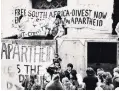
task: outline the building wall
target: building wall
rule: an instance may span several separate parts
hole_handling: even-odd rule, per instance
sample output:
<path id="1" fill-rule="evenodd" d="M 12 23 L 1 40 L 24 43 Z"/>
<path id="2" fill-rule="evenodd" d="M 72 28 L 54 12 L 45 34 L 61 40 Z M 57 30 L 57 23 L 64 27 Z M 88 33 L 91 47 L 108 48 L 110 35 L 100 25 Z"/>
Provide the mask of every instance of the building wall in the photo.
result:
<path id="1" fill-rule="evenodd" d="M 87 50 L 88 46 L 87 43 L 90 42 L 106 42 L 115 43 L 119 42 L 117 40 L 117 36 L 113 36 L 109 34 L 95 34 L 94 36 L 91 34 L 86 37 L 82 36 L 78 37 L 80 38 L 72 38 L 74 39 L 68 38 L 66 40 L 66 36 L 65 39 L 61 38 L 63 39 L 59 39 L 58 44 L 59 42 L 58 51 L 58 52 L 63 61 L 62 62 L 62 68 L 65 69 L 66 69 L 66 67 L 68 63 L 72 63 L 74 65 L 74 69 L 76 69 L 78 73 L 82 75 L 83 76 L 87 75 L 86 74 L 86 72 L 85 72 L 87 68 L 88 64 L 88 59 L 87 52 L 88 54 Z M 117 64 L 118 66 L 119 62 L 118 60 L 119 60 L 117 57 Z M 117 56 L 118 58 L 118 55 Z"/>
<path id="2" fill-rule="evenodd" d="M 62 60 L 62 67 L 65 71 L 68 63 L 72 63 L 74 65 L 74 69 L 76 69 L 78 73 L 83 74 L 84 76 L 84 72 L 86 68 L 86 62 L 85 64 L 86 60 L 84 56 L 85 56 L 85 45 L 83 44 L 82 43 L 80 40 L 63 40 L 61 45 L 60 46 L 58 50 L 59 50 L 59 54 Z"/>

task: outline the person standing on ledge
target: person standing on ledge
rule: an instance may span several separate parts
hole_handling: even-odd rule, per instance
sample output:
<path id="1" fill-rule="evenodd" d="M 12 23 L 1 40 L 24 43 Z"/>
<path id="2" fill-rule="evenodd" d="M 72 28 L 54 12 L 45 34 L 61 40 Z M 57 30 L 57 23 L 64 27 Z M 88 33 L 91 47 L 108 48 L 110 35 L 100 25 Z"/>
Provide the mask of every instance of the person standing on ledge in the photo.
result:
<path id="1" fill-rule="evenodd" d="M 56 39 L 62 36 L 65 34 L 65 30 L 66 28 L 65 28 L 65 25 L 61 17 L 59 14 L 56 16 L 56 19 L 54 21 L 52 25 L 51 24 L 48 24 L 48 26 L 46 26 L 51 28 L 48 28 L 49 29 L 49 33 L 48 33 L 47 38 L 49 39 L 49 38 Z M 51 26 L 50 26 L 51 25 Z"/>

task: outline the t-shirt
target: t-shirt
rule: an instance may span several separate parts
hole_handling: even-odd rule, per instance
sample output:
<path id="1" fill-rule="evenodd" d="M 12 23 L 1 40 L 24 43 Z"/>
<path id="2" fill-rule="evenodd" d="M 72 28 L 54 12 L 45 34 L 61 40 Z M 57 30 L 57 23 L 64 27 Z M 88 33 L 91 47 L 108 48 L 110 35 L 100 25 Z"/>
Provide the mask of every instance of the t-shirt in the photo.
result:
<path id="1" fill-rule="evenodd" d="M 83 81 L 86 85 L 86 90 L 95 90 L 97 82 L 98 82 L 98 78 L 94 76 L 86 76 L 83 80 Z"/>

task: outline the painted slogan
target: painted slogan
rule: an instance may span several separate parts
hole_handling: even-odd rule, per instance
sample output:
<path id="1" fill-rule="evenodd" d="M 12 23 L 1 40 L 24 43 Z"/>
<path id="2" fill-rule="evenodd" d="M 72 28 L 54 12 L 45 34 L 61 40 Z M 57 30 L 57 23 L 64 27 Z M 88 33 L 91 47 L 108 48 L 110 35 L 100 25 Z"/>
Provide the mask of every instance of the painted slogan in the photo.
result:
<path id="1" fill-rule="evenodd" d="M 2 68 L 2 76 L 5 76 L 6 81 L 3 81 L 5 88 L 10 89 L 14 82 L 16 83 L 20 83 L 24 81 L 26 78 L 27 77 L 32 74 L 39 74 L 37 75 L 41 76 L 46 72 L 46 68 L 50 65 L 51 65 L 55 52 L 55 41 L 37 41 L 37 42 L 34 40 L 9 40 L 3 39 L 2 42 L 1 52 Z M 14 80 L 10 80 L 10 78 L 15 79 L 15 82 Z"/>

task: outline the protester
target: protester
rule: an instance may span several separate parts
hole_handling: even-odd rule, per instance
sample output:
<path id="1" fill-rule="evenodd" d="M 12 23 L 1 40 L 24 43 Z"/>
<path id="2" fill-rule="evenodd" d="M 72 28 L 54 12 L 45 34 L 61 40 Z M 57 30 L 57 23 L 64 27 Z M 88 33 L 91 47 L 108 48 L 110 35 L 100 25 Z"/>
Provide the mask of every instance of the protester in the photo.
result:
<path id="1" fill-rule="evenodd" d="M 62 60 L 56 52 L 55 57 L 53 60 L 53 62 L 57 61 L 61 63 Z"/>
<path id="2" fill-rule="evenodd" d="M 67 77 L 64 77 L 62 80 L 62 84 L 64 89 L 67 90 L 75 90 L 77 88 L 74 86 L 73 85 Z"/>
<path id="3" fill-rule="evenodd" d="M 88 76 L 84 77 L 83 82 L 85 83 L 85 87 L 87 87 L 84 89 L 89 90 L 95 90 L 95 89 L 97 85 L 98 79 L 95 75 L 95 74 L 94 70 L 90 67 L 89 68 L 88 67 L 86 71 L 87 75 Z"/>
<path id="4" fill-rule="evenodd" d="M 47 37 L 48 38 L 54 39 L 52 38 L 56 39 L 64 35 L 65 33 L 65 26 L 64 28 L 65 25 L 60 15 L 58 14 L 57 13 L 55 20 L 52 22 L 47 24 L 47 29 L 49 29 L 49 31 Z"/>
<path id="5" fill-rule="evenodd" d="M 112 78 L 112 76 L 110 72 L 106 72 L 106 77 Z"/>
<path id="6" fill-rule="evenodd" d="M 98 81 L 97 86 L 95 89 L 96 90 L 102 90 L 102 87 L 105 83 L 105 79 L 103 78 L 104 72 L 105 74 L 104 70 L 102 70 L 98 69 L 97 72 Z"/>
<path id="7" fill-rule="evenodd" d="M 76 86 L 76 90 L 78 88 L 79 84 L 77 80 L 77 75 L 76 77 L 77 73 L 76 70 L 73 69 L 73 64 L 69 63 L 68 65 L 67 63 L 67 70 L 64 72 L 66 77 L 72 82 L 72 84 Z"/>
<path id="8" fill-rule="evenodd" d="M 28 75 L 25 80 L 22 82 L 22 86 L 24 87 L 24 90 L 30 90 L 31 86 L 30 87 L 31 83 L 30 81 L 31 77 L 29 79 Z"/>
<path id="9" fill-rule="evenodd" d="M 112 83 L 112 78 L 108 77 L 106 77 L 106 81 L 104 85 L 102 86 L 103 90 L 114 90 L 114 85 Z"/>
<path id="10" fill-rule="evenodd" d="M 38 76 L 36 75 L 34 75 L 34 83 L 31 89 L 34 90 L 41 90 L 41 87 Z"/>
<path id="11" fill-rule="evenodd" d="M 62 84 L 61 85 L 59 74 L 55 74 L 54 73 L 53 78 L 46 86 L 45 90 L 64 90 Z"/>
<path id="12" fill-rule="evenodd" d="M 97 71 L 97 76 L 95 73 L 93 69 L 94 68 L 88 67 L 86 71 L 87 75 L 87 76 L 84 77 L 83 80 L 79 80 L 81 81 L 79 85 L 78 80 L 78 78 L 82 77 L 80 76 L 82 75 L 77 75 L 76 69 L 75 71 L 73 68 L 73 64 L 69 63 L 68 65 L 67 63 L 67 70 L 64 71 L 62 76 L 61 71 L 61 66 L 59 61 L 54 61 L 54 63 L 52 64 L 54 64 L 53 68 L 47 69 L 47 73 L 49 74 L 48 77 L 43 78 L 44 84 L 41 85 L 39 80 L 39 76 L 35 74 L 35 75 L 33 74 L 27 77 L 26 78 L 23 82 L 22 85 L 23 86 L 25 90 L 86 90 L 84 89 L 89 90 L 115 90 L 113 89 L 118 90 L 119 88 L 119 67 L 114 68 L 113 73 L 114 71 L 114 76 L 112 80 L 112 76 L 110 72 L 105 72 L 102 68 L 98 68 Z M 52 73 L 52 78 L 50 74 Z M 83 86 L 82 82 L 85 84 Z M 113 84 L 112 82 L 113 79 Z M 45 74 L 44 76 L 46 76 Z"/>
<path id="13" fill-rule="evenodd" d="M 115 90 L 119 90 L 119 78 L 116 78 L 114 82 Z"/>
<path id="14" fill-rule="evenodd" d="M 53 70 L 47 69 L 47 71 L 43 76 L 43 84 L 42 88 L 44 91 L 46 86 L 52 79 L 51 74 L 53 74 L 52 71 Z"/>
<path id="15" fill-rule="evenodd" d="M 74 69 L 73 68 L 73 64 L 69 63 L 67 64 L 67 68 L 64 72 L 62 69 L 60 63 L 62 62 L 58 60 L 58 57 L 59 58 L 56 54 L 55 59 L 57 59 L 57 60 L 53 60 L 53 64 L 49 66 L 46 70 L 47 70 L 47 74 L 44 74 L 43 76 L 43 84 L 41 84 L 42 82 L 39 81 L 38 75 L 35 75 L 33 74 L 27 77 L 26 78 L 23 82 L 22 85 L 23 86 L 25 90 L 115 90 L 113 89 L 118 90 L 119 88 L 119 67 L 114 68 L 113 73 L 114 77 L 112 79 L 112 76 L 110 72 L 104 72 L 106 71 L 102 68 L 98 68 L 97 71 L 96 75 L 95 72 L 92 67 L 89 67 L 87 68 L 86 73 L 88 75 L 83 78 L 81 74 L 77 73 L 78 72 Z"/>
<path id="16" fill-rule="evenodd" d="M 113 84 L 112 83 L 112 76 L 110 72 L 104 72 L 104 70 L 99 72 L 98 73 L 98 79 L 99 77 L 98 83 L 98 87 L 97 85 L 96 90 L 113 90 L 114 88 Z"/>
<path id="17" fill-rule="evenodd" d="M 113 82 L 114 88 L 115 90 L 118 86 L 119 88 L 119 67 L 115 67 L 117 68 L 114 68 L 113 73 L 114 77 L 113 78 Z"/>
<path id="18" fill-rule="evenodd" d="M 60 76 L 60 81 L 62 81 L 62 78 L 65 76 L 63 70 L 61 68 L 60 62 L 58 61 L 54 61 L 53 64 L 54 65 L 50 67 L 49 66 L 47 70 L 51 76 L 51 80 L 53 75 L 54 74 L 58 73 Z"/>
<path id="19" fill-rule="evenodd" d="M 54 40 L 55 39 L 64 35 L 65 29 L 64 27 L 64 23 L 60 15 L 58 14 L 56 17 L 56 18 L 54 22 L 55 26 L 53 27 L 52 34 L 54 36 Z"/>

